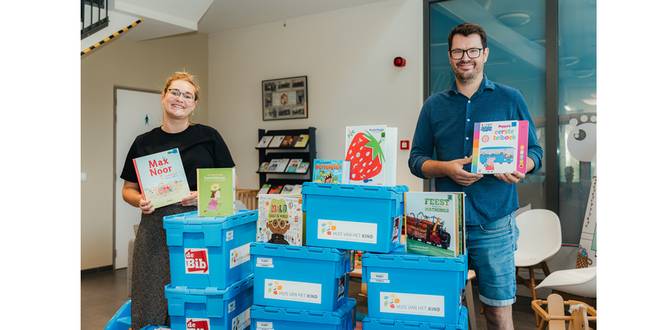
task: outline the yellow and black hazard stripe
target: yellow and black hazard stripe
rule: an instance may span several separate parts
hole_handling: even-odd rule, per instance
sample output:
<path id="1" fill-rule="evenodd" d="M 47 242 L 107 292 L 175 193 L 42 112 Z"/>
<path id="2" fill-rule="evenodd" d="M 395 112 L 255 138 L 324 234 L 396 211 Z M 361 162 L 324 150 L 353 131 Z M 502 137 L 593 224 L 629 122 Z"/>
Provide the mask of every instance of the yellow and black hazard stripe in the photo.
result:
<path id="1" fill-rule="evenodd" d="M 141 23 L 143 21 L 140 19 L 136 20 L 136 21 L 122 29 L 118 31 L 113 33 L 113 34 L 99 42 L 81 51 L 81 56 L 85 55 L 107 43 L 108 43 L 127 31 Z"/>

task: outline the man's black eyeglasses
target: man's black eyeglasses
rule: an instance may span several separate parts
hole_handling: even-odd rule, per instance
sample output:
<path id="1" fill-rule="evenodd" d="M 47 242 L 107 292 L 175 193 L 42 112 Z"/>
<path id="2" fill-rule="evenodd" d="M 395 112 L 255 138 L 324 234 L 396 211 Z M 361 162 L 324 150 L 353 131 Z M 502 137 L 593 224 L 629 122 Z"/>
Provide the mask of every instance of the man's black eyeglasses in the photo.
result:
<path id="1" fill-rule="evenodd" d="M 479 57 L 481 54 L 482 48 L 471 48 L 469 49 L 453 49 L 449 51 L 450 53 L 451 58 L 455 60 L 459 60 L 463 58 L 464 54 L 467 53 L 468 58 L 473 59 Z"/>

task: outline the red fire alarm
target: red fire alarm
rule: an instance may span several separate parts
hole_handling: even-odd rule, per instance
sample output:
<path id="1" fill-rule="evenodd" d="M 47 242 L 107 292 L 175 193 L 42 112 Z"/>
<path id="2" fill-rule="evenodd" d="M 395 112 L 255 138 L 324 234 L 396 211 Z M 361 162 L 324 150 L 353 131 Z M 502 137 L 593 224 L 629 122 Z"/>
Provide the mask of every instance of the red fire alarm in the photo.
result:
<path id="1" fill-rule="evenodd" d="M 395 67 L 405 67 L 406 63 L 406 62 L 405 58 L 398 56 L 394 58 L 393 63 Z"/>
<path id="2" fill-rule="evenodd" d="M 409 150 L 410 148 L 410 144 L 409 140 L 401 140 L 400 143 L 400 150 Z"/>

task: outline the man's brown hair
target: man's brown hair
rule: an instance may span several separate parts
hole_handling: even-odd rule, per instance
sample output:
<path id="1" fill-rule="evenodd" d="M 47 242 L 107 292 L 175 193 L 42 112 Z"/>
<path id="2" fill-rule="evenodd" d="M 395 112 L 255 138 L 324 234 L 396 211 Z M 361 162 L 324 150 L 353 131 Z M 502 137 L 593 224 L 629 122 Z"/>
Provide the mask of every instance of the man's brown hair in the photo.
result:
<path id="1" fill-rule="evenodd" d="M 448 37 L 448 50 L 451 51 L 452 47 L 452 40 L 455 34 L 460 34 L 467 37 L 472 34 L 478 34 L 481 39 L 482 46 L 484 49 L 487 48 L 487 39 L 486 34 L 483 28 L 477 24 L 469 23 L 462 23 L 453 28 Z"/>

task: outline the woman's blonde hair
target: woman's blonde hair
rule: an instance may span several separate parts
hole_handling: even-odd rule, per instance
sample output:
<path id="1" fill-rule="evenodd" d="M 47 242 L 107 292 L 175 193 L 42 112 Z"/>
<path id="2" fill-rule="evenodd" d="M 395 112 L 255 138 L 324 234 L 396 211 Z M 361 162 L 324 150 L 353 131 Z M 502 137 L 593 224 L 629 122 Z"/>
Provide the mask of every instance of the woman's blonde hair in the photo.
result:
<path id="1" fill-rule="evenodd" d="M 171 76 L 167 78 L 165 85 L 162 92 L 164 96 L 167 92 L 169 87 L 173 81 L 178 80 L 182 80 L 187 82 L 194 86 L 194 90 L 195 101 L 199 100 L 199 94 L 200 88 L 195 79 L 193 75 L 189 73 L 184 71 L 176 72 L 171 75 Z"/>

